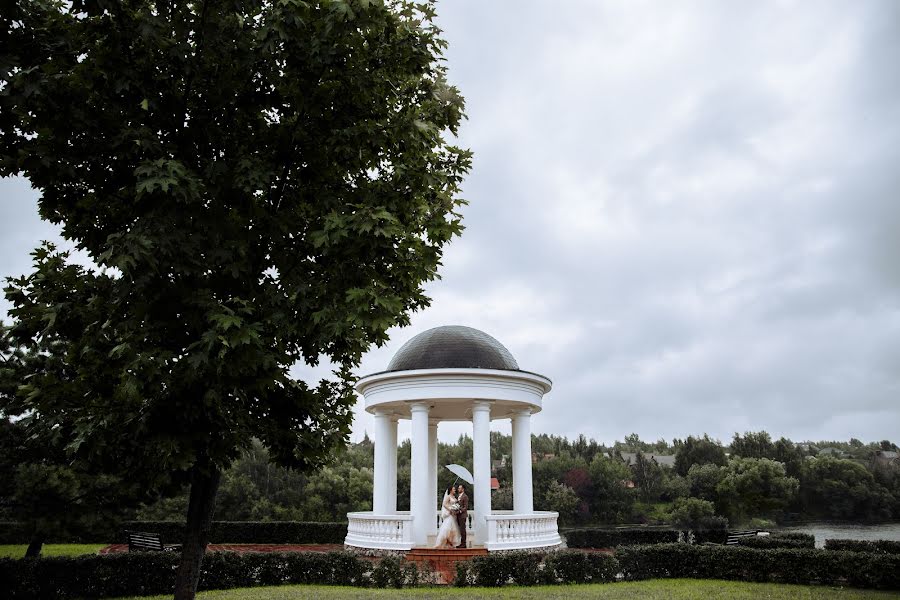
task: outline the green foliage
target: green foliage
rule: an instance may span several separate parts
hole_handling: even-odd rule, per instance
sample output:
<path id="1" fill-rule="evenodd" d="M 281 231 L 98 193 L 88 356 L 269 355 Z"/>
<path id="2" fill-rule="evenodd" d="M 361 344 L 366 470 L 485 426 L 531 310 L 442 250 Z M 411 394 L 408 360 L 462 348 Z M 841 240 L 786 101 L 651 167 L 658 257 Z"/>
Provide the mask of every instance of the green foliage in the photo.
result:
<path id="1" fill-rule="evenodd" d="M 552 481 L 540 498 L 540 504 L 541 510 L 555 511 L 559 513 L 559 520 L 561 524 L 570 524 L 575 521 L 580 500 L 572 488 L 556 481 Z"/>
<path id="2" fill-rule="evenodd" d="M 900 555 L 900 541 L 886 540 L 856 540 L 834 539 L 825 539 L 825 550 L 863 552 L 893 554 Z"/>
<path id="3" fill-rule="evenodd" d="M 783 464 L 767 459 L 740 458 L 731 460 L 722 470 L 722 477 L 716 488 L 717 502 L 721 513 L 726 514 L 732 523 L 741 522 L 751 516 L 772 514 L 786 507 L 796 495 L 799 485 L 798 480 L 787 476 Z"/>
<path id="4" fill-rule="evenodd" d="M 801 534 L 798 536 L 790 534 L 780 534 L 776 533 L 768 536 L 745 537 L 738 540 L 738 544 L 742 546 L 761 549 L 784 548 L 815 548 L 815 540 L 814 536 L 806 534 Z"/>
<path id="5" fill-rule="evenodd" d="M 454 584 L 461 587 L 469 586 L 496 587 L 512 584 L 526 586 L 553 584 L 579 584 L 607 582 L 615 581 L 617 566 L 615 558 L 604 554 L 573 551 L 561 551 L 544 555 L 536 553 L 522 552 L 505 552 L 476 557 L 470 561 L 457 563 L 457 572 Z"/>
<path id="6" fill-rule="evenodd" d="M 747 432 L 742 436 L 736 433 L 734 435 L 730 446 L 732 455 L 745 458 L 774 458 L 775 448 L 768 433 L 764 431 L 758 432 Z"/>
<path id="7" fill-rule="evenodd" d="M 71 438 L 71 424 L 57 419 L 41 419 L 24 408 L 23 399 L 17 396 L 24 383 L 37 372 L 51 379 L 65 380 L 67 370 L 62 358 L 62 346 L 46 338 L 24 346 L 14 340 L 8 327 L 0 324 L 0 452 L 0 480 L 6 484 L 0 487 L 0 515 L 17 521 L 27 532 L 23 539 L 31 542 L 30 555 L 40 554 L 42 542 L 51 539 L 75 540 L 114 531 L 110 526 L 138 502 L 139 492 L 135 486 L 119 478 L 97 471 L 83 460 L 73 459 L 66 450 Z M 60 384 L 60 391 L 69 390 L 69 385 Z"/>
<path id="8" fill-rule="evenodd" d="M 592 528 L 582 528 L 565 531 L 566 542 L 569 548 L 587 548 L 598 549 L 615 548 L 620 546 L 640 544 L 652 544 L 675 543 L 683 536 L 681 531 L 670 529 L 648 528 L 618 528 L 614 529 Z"/>
<path id="9" fill-rule="evenodd" d="M 710 501 L 714 501 L 718 499 L 717 488 L 724 474 L 722 468 L 714 464 L 695 465 L 690 467 L 686 477 L 689 487 L 691 496 L 697 498 Z"/>
<path id="10" fill-rule="evenodd" d="M 616 550 L 616 557 L 626 580 L 636 580 L 658 578 L 686 578 L 715 579 L 796 584 L 846 585 L 859 588 L 900 589 L 900 556 L 883 554 L 843 552 L 809 549 L 759 549 L 736 546 L 704 546 L 680 544 L 623 547 Z"/>
<path id="11" fill-rule="evenodd" d="M 800 501 L 803 512 L 811 516 L 833 519 L 870 519 L 877 520 L 889 518 L 892 513 L 892 504 L 895 499 L 889 490 L 877 483 L 873 475 L 862 465 L 852 460 L 825 456 L 805 461 L 800 474 Z"/>
<path id="12" fill-rule="evenodd" d="M 470 561 L 457 564 L 457 573 L 455 583 L 458 586 L 498 587 L 510 584 L 525 585 L 535 585 L 551 583 L 549 571 L 544 568 L 542 554 L 527 552 L 504 552 L 475 557 Z"/>
<path id="13" fill-rule="evenodd" d="M 616 561 L 611 555 L 593 552 L 567 551 L 561 551 L 548 554 L 545 560 L 544 568 L 551 574 L 551 582 L 561 584 L 573 584 L 606 583 L 615 581 L 618 570 Z"/>
<path id="14" fill-rule="evenodd" d="M 446 82 L 442 40 L 432 2 L 241 2 L 167 3 L 129 0 L 119 3 L 22 0 L 1 20 L 4 68 L 0 117 L 0 176 L 24 175 L 40 194 L 38 211 L 99 268 L 84 268 L 48 243 L 34 251 L 33 272 L 8 282 L 14 339 L 32 347 L 47 339 L 60 344 L 65 373 L 35 368 L 19 391 L 15 411 L 47 430 L 61 422 L 65 450 L 89 461 L 98 473 L 119 474 L 151 491 L 175 481 L 191 482 L 190 533 L 181 569 L 177 597 L 190 598 L 220 475 L 257 437 L 278 463 L 305 472 L 321 467 L 348 438 L 354 402 L 352 370 L 371 344 L 384 344 L 390 327 L 408 325 L 410 313 L 429 305 L 423 286 L 435 278 L 445 244 L 461 233 L 459 186 L 470 165 L 470 153 L 447 142 L 464 117 L 460 93 Z M 294 364 L 318 365 L 322 360 L 334 365 L 334 377 L 312 385 L 291 375 Z"/>
<path id="15" fill-rule="evenodd" d="M 94 556 L 35 559 L 0 559 L 0 585 L 10 600 L 38 598 L 53 600 L 87 597 L 96 598 L 159 594 L 171 591 L 174 584 L 177 556 L 172 553 L 147 552 Z M 370 584 L 374 566 L 369 562 L 344 552 L 322 553 L 249 553 L 213 552 L 205 558 L 200 579 L 199 589 L 227 589 L 265 585 L 312 584 L 365 586 Z"/>
<path id="16" fill-rule="evenodd" d="M 711 464 L 722 466 L 728 463 L 724 448 L 717 440 L 712 439 L 705 433 L 701 439 L 690 436 L 683 442 L 676 444 L 675 472 L 681 475 L 687 475 L 692 465 L 700 465 Z"/>
<path id="17" fill-rule="evenodd" d="M 665 480 L 665 475 L 662 467 L 657 464 L 656 461 L 648 457 L 642 452 L 638 451 L 635 457 L 634 464 L 630 466 L 633 474 L 633 480 L 636 486 L 639 495 L 643 501 L 648 502 L 659 498 L 660 492 Z"/>
<path id="18" fill-rule="evenodd" d="M 419 579 L 419 573 L 416 564 L 395 556 L 390 556 L 381 559 L 374 567 L 369 576 L 372 586 L 379 588 L 399 588 L 418 585 Z"/>
<path id="19" fill-rule="evenodd" d="M 606 522 L 622 522 L 630 515 L 635 499 L 633 492 L 625 486 L 625 482 L 631 479 L 631 471 L 623 462 L 597 455 L 592 461 L 588 469 L 593 485 L 594 494 L 590 506 L 591 513 L 596 519 Z"/>
<path id="20" fill-rule="evenodd" d="M 165 11 L 139 0 L 111 12 L 102 4 L 18 2 L 14 20 L 7 20 L 7 75 L 0 121 L 0 175 L 24 174 L 40 192 L 39 210 L 101 268 L 86 270 L 49 245 L 34 251 L 34 272 L 9 283 L 15 337 L 25 343 L 48 335 L 65 345 L 65 362 L 80 393 L 57 395 L 53 377 L 37 372 L 23 391 L 36 418 L 56 417 L 72 424 L 71 450 L 89 454 L 96 464 L 153 479 L 199 465 L 205 470 L 227 467 L 255 435 L 280 463 L 300 469 L 317 468 L 347 437 L 352 416 L 351 369 L 372 343 L 383 344 L 388 328 L 409 323 L 409 313 L 428 305 L 422 284 L 435 278 L 443 246 L 461 231 L 458 190 L 470 156 L 444 139 L 463 119 L 461 96 L 444 80 L 443 47 L 430 5 L 401 2 L 356 4 L 242 3 L 174 4 Z M 314 365 L 324 358 L 336 365 L 336 379 L 311 386 L 289 375 L 296 361 Z"/>
<path id="21" fill-rule="evenodd" d="M 715 514 L 715 508 L 712 502 L 695 498 L 680 498 L 674 502 L 669 516 L 671 524 L 677 527 L 687 529 L 701 529 Z"/>

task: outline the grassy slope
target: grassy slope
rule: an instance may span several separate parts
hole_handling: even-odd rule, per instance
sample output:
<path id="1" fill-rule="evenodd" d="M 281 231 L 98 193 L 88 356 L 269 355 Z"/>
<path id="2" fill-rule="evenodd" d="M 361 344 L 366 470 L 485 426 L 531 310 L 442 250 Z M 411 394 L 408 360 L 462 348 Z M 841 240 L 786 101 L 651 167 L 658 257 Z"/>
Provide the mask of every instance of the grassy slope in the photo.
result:
<path id="1" fill-rule="evenodd" d="M 42 549 L 42 556 L 46 557 L 51 556 L 74 556 L 86 554 L 95 554 L 107 544 L 45 544 Z M 0 545 L 0 557 L 6 557 L 19 558 L 23 557 L 28 545 Z"/>
<path id="2" fill-rule="evenodd" d="M 199 600 L 296 600 L 310 598 L 329 600 L 350 600 L 408 598 L 422 599 L 453 598 L 461 600 L 501 599 L 560 600 L 574 597 L 605 600 L 796 600 L 884 600 L 900 598 L 898 593 L 810 586 L 745 583 L 709 580 L 655 580 L 653 581 L 573 586 L 486 588 L 424 588 L 397 590 L 376 590 L 345 587 L 310 586 L 288 586 L 203 592 L 197 595 Z M 166 600 L 169 596 L 135 598 L 126 600 Z"/>

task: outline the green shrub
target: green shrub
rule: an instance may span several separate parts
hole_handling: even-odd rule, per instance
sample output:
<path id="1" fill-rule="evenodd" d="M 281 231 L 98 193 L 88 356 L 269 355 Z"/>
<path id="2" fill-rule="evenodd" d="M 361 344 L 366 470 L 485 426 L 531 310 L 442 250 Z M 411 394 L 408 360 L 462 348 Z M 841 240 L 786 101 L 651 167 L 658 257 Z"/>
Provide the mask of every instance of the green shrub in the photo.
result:
<path id="1" fill-rule="evenodd" d="M 900 554 L 900 541 L 884 540 L 858 540 L 826 539 L 825 544 L 825 550 L 860 552 L 870 552 L 888 554 Z"/>
<path id="2" fill-rule="evenodd" d="M 665 578 L 723 579 L 745 581 L 802 584 L 846 585 L 859 588 L 900 589 L 900 555 L 844 552 L 812 549 L 760 549 L 737 546 L 701 546 L 681 544 L 622 547 L 615 552 L 624 578 L 630 580 Z"/>
<path id="3" fill-rule="evenodd" d="M 684 541 L 689 538 L 688 532 L 672 529 L 636 528 L 624 529 L 580 528 L 566 531 L 565 535 L 568 547 L 573 548 L 614 548 L 627 545 L 664 544 Z M 727 532 L 723 529 L 713 528 L 709 529 L 705 528 L 690 532 L 694 539 L 694 543 L 712 542 L 717 543 L 724 543 L 727 537 Z M 725 525 L 727 521 L 719 517 L 711 517 L 717 525 Z"/>
<path id="4" fill-rule="evenodd" d="M 342 544 L 347 533 L 347 523 L 284 521 L 261 522 L 257 521 L 214 521 L 211 526 L 209 543 L 233 543 L 294 544 L 312 543 L 323 544 Z M 163 543 L 181 543 L 184 535 L 184 523 L 171 521 L 131 521 L 123 524 L 120 539 L 123 544 L 126 540 L 125 531 L 142 531 L 159 533 Z"/>
<path id="5" fill-rule="evenodd" d="M 609 555 L 598 553 L 588 553 L 577 551 L 562 551 L 544 555 L 525 552 L 513 552 L 475 557 L 472 561 L 457 563 L 456 586 L 476 586 L 495 587 L 513 584 L 525 586 L 547 584 L 574 584 L 608 582 L 615 580 L 618 567 L 616 559 Z"/>
<path id="6" fill-rule="evenodd" d="M 42 559 L 0 559 L 0 589 L 7 590 L 5 597 L 11 600 L 38 598 L 52 600 L 86 597 L 97 598 L 170 593 L 174 586 L 176 569 L 179 557 L 177 553 L 143 552 L 95 556 L 46 558 Z M 369 584 L 372 564 L 346 552 L 320 553 L 289 552 L 285 553 L 250 553 L 212 552 L 204 557 L 199 586 L 202 590 L 289 584 L 315 584 L 365 586 Z"/>
<path id="7" fill-rule="evenodd" d="M 542 562 L 542 555 L 528 552 L 506 552 L 474 557 L 471 562 L 470 570 L 465 579 L 468 584 L 483 587 L 495 587 L 509 584 L 528 585 L 535 585 L 541 583 L 549 583 L 549 581 L 543 581 L 544 573 Z"/>
<path id="8" fill-rule="evenodd" d="M 414 586 L 418 585 L 420 578 L 420 573 L 415 563 L 409 562 L 399 557 L 391 556 L 382 559 L 373 569 L 369 577 L 372 586 L 380 588 L 401 588 L 405 586 Z"/>
<path id="9" fill-rule="evenodd" d="M 568 584 L 597 583 L 615 581 L 618 570 L 618 563 L 613 556 L 596 552 L 585 552 L 573 550 L 552 553 L 545 558 L 544 568 L 553 583 Z"/>

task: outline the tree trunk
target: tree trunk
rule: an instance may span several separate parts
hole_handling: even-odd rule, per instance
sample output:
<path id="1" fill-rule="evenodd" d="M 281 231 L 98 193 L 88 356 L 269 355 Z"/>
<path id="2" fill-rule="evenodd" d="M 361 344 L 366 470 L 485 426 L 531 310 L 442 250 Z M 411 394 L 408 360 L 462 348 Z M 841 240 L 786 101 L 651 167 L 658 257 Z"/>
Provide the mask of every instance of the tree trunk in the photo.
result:
<path id="1" fill-rule="evenodd" d="M 185 536 L 183 543 L 181 561 L 177 572 L 174 596 L 175 600 L 193 600 L 197 590 L 202 562 L 207 547 L 210 527 L 214 510 L 216 495 L 221 475 L 220 471 L 211 465 L 203 465 L 199 463 L 192 468 L 192 477 Z"/>
<path id="2" fill-rule="evenodd" d="M 31 536 L 31 538 L 25 554 L 26 559 L 27 558 L 40 556 L 42 549 L 44 541 L 44 536 L 36 533 Z"/>

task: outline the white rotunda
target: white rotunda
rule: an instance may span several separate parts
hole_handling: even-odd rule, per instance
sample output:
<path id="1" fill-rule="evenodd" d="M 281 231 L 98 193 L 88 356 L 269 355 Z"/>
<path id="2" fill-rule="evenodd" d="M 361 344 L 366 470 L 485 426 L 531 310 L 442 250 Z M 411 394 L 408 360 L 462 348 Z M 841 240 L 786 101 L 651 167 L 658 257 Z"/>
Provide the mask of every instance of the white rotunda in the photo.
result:
<path id="1" fill-rule="evenodd" d="M 459 326 L 445 326 L 427 330 L 408 341 L 391 360 L 386 371 L 363 376 L 355 387 L 364 398 L 365 410 L 375 416 L 373 511 L 349 513 L 346 545 L 374 549 L 405 550 L 432 545 L 439 525 L 437 430 L 442 421 L 471 421 L 473 425 L 473 484 L 469 493 L 470 500 L 468 544 L 491 551 L 558 546 L 561 542 L 557 527 L 558 513 L 534 510 L 532 484 L 531 415 L 541 411 L 543 397 L 551 388 L 551 380 L 541 375 L 521 370 L 510 352 L 496 339 L 477 329 Z M 491 507 L 490 421 L 510 418 L 512 426 L 513 511 L 493 511 Z M 411 464 L 410 511 L 397 511 L 397 420 L 411 419 Z"/>

